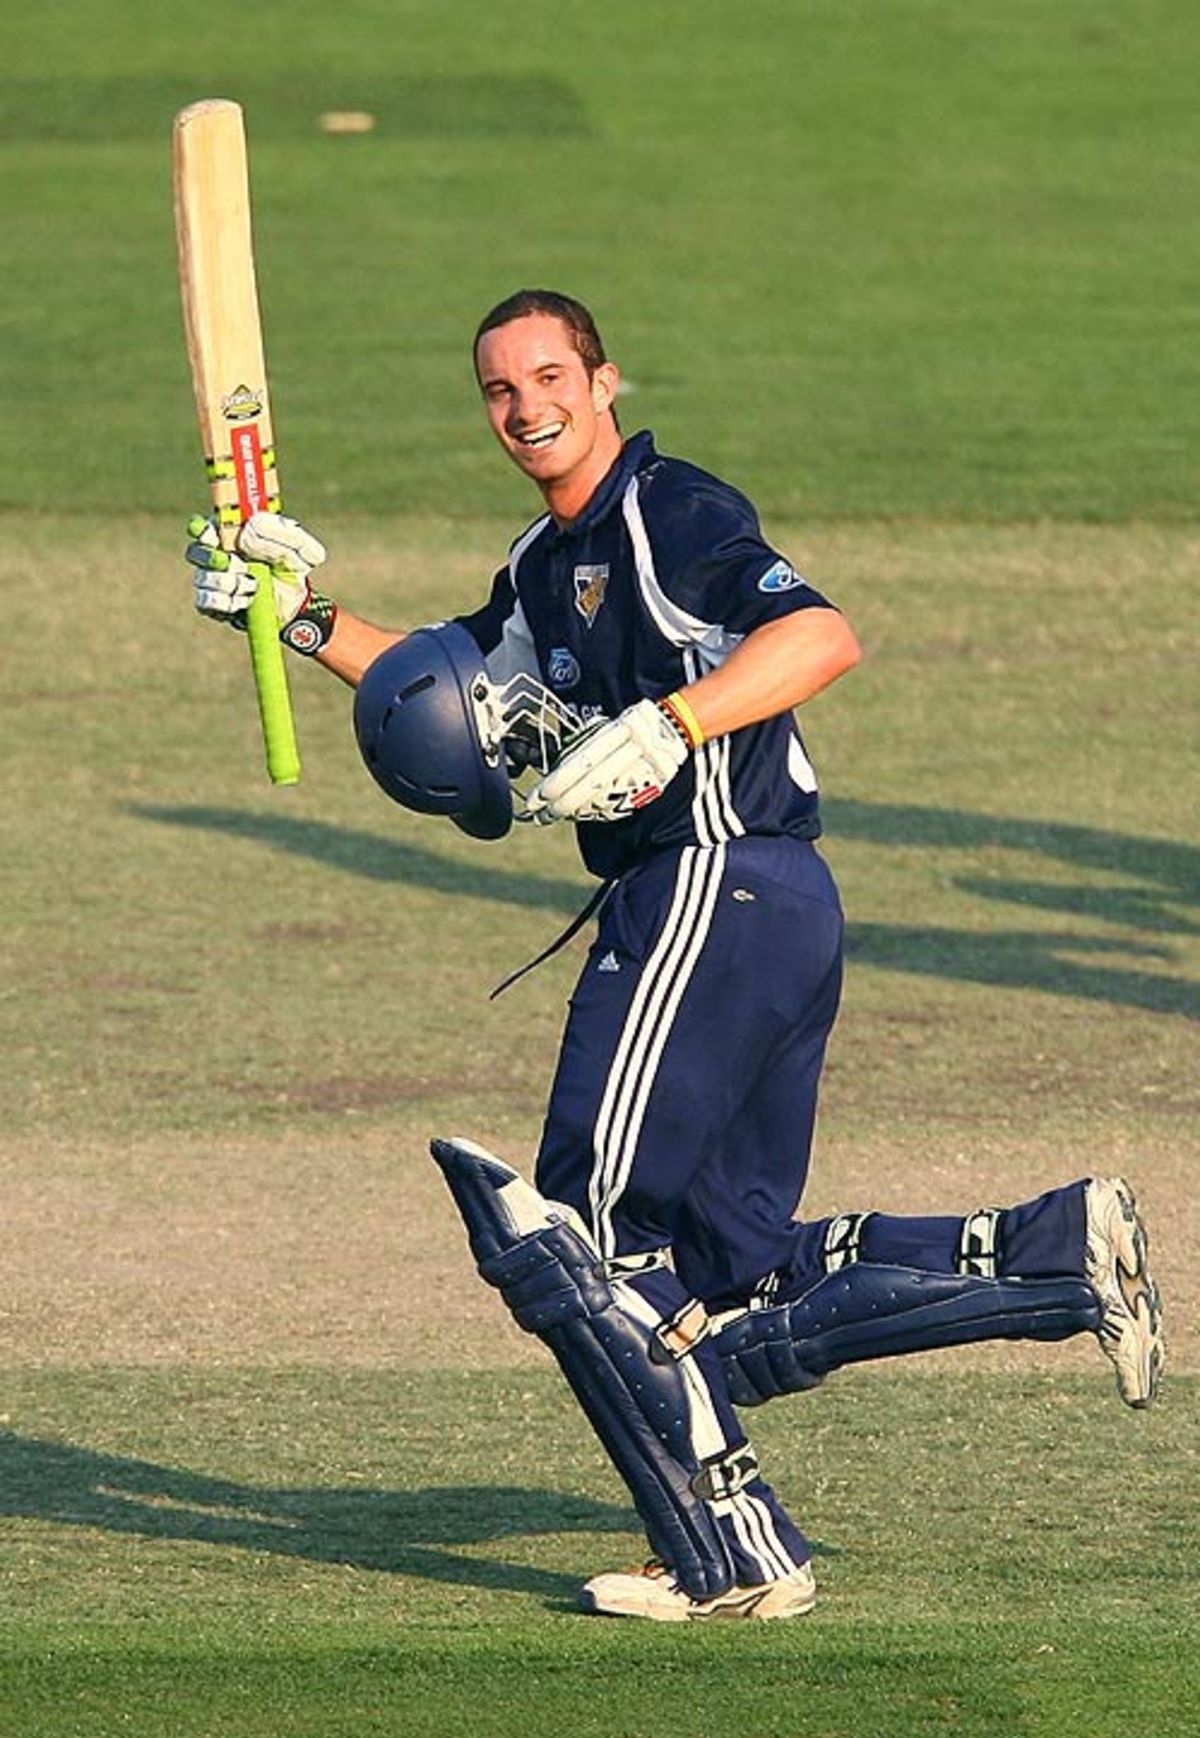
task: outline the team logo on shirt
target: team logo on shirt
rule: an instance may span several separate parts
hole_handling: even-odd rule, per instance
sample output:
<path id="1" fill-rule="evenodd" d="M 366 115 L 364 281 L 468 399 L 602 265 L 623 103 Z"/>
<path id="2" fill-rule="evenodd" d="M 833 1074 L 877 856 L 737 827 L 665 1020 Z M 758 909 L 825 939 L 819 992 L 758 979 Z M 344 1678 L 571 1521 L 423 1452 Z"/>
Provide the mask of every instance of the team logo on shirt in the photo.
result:
<path id="1" fill-rule="evenodd" d="M 609 563 L 593 565 L 577 565 L 574 570 L 575 605 L 589 627 L 593 625 L 595 619 L 604 600 L 610 572 Z"/>
<path id="2" fill-rule="evenodd" d="M 758 589 L 765 593 L 775 593 L 790 590 L 805 583 L 802 576 L 784 559 L 780 559 L 769 568 L 758 581 Z"/>
<path id="3" fill-rule="evenodd" d="M 580 665 L 569 648 L 555 647 L 550 650 L 547 661 L 547 675 L 550 685 L 555 688 L 566 689 L 573 687 L 580 681 L 581 675 Z"/>

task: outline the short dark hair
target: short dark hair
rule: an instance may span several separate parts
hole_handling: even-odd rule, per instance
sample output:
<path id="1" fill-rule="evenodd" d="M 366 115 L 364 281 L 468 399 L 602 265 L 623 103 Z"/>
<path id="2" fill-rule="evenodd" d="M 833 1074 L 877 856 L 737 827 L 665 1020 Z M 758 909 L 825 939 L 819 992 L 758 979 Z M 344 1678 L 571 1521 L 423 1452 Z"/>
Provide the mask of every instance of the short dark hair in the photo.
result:
<path id="1" fill-rule="evenodd" d="M 500 302 L 485 315 L 476 332 L 473 347 L 473 356 L 477 357 L 479 343 L 485 333 L 532 314 L 545 314 L 559 319 L 567 329 L 590 377 L 607 359 L 603 344 L 593 316 L 587 307 L 577 300 L 560 292 L 542 289 L 521 289 Z"/>

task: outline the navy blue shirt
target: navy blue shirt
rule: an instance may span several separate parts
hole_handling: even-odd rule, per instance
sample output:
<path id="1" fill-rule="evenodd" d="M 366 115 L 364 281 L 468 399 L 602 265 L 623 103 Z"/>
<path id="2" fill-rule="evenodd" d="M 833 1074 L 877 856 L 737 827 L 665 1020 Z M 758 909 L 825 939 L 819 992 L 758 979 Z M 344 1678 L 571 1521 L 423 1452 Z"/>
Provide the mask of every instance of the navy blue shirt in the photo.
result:
<path id="1" fill-rule="evenodd" d="M 756 511 L 740 491 L 687 462 L 656 453 L 649 431 L 633 436 L 578 518 L 561 529 L 548 514 L 534 522 L 511 547 L 508 565 L 495 576 L 489 602 L 477 612 L 458 618 L 476 640 L 498 682 L 525 668 L 583 715 L 615 716 L 641 698 L 659 698 L 715 669 L 754 628 L 800 609 L 832 606 L 762 536 Z M 580 822 L 577 835 L 585 865 L 595 875 L 610 879 L 659 850 L 690 844 L 712 845 L 744 834 L 789 835 L 810 839 L 820 834 L 816 777 L 790 713 L 703 743 L 654 803 L 619 823 Z"/>

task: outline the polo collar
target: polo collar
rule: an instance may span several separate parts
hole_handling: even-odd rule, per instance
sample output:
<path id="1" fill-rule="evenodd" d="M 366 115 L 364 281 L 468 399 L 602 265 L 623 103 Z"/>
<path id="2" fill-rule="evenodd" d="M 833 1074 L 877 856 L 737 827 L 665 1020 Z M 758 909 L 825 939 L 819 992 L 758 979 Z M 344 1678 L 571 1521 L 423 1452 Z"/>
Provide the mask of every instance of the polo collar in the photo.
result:
<path id="1" fill-rule="evenodd" d="M 626 440 L 617 459 L 599 483 L 583 509 L 570 523 L 559 530 L 558 535 L 565 538 L 577 536 L 599 523 L 618 505 L 633 474 L 656 454 L 651 431 L 643 430 Z"/>

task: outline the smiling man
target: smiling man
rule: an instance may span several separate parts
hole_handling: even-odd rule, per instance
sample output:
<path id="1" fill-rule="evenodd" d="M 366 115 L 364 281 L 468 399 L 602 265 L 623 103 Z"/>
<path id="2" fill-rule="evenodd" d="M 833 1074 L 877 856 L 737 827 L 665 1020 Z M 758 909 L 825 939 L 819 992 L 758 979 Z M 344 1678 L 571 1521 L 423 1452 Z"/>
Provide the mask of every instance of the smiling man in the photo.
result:
<path id="1" fill-rule="evenodd" d="M 533 293 L 514 297 L 487 316 L 476 335 L 475 356 L 478 379 L 493 432 L 514 463 L 536 483 L 556 521 L 567 524 L 581 512 L 601 479 L 617 460 L 622 445 L 613 410 L 618 384 L 618 370 L 606 357 L 590 316 L 577 304 L 563 297 L 559 312 L 547 311 L 547 297 Z"/>
<path id="2" fill-rule="evenodd" d="M 364 757 L 396 772 L 398 801 L 414 788 L 413 735 L 393 723 L 415 697 L 447 693 L 467 746 L 455 743 L 455 775 L 488 747 L 478 720 L 516 680 L 532 682 L 571 724 L 560 751 L 541 759 L 523 819 L 573 823 L 584 864 L 601 881 L 597 933 L 571 1000 L 531 1186 L 510 1167 L 466 1140 L 433 1142 L 481 1270 L 523 1327 L 545 1339 L 631 1494 L 656 1555 L 641 1569 L 597 1575 L 582 1590 L 587 1611 L 673 1622 L 798 1617 L 816 1602 L 808 1542 L 762 1475 L 734 1409 L 809 1387 L 845 1363 L 998 1337 L 1047 1339 L 1097 1332 L 1129 1406 L 1153 1400 L 1162 1364 L 1161 1311 L 1132 1194 L 1123 1180 L 1083 1177 L 1020 1205 L 932 1217 L 853 1212 L 806 1221 L 794 1218 L 806 1183 L 822 1063 L 841 995 L 843 919 L 835 883 L 816 845 L 821 829 L 817 777 L 792 712 L 856 664 L 860 648 L 846 619 L 765 536 L 744 494 L 687 461 L 659 454 L 648 431 L 623 439 L 614 411 L 619 378 L 586 307 L 557 291 L 525 290 L 496 306 L 480 324 L 473 349 L 477 378 L 494 437 L 540 493 L 544 510 L 514 542 L 483 607 L 408 639 L 337 608 L 309 583 L 324 548 L 296 522 L 266 513 L 250 520 L 230 561 L 208 533 L 191 547 L 197 608 L 216 619 L 239 620 L 259 583 L 272 583 L 283 639 L 383 703 L 379 722 L 359 728 Z M 469 830 L 497 837 L 511 820 L 511 796 L 495 752 L 483 780 L 493 806 L 480 829 L 453 779 L 435 779 L 439 804 Z M 435 758 L 442 713 L 415 742 Z"/>

